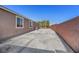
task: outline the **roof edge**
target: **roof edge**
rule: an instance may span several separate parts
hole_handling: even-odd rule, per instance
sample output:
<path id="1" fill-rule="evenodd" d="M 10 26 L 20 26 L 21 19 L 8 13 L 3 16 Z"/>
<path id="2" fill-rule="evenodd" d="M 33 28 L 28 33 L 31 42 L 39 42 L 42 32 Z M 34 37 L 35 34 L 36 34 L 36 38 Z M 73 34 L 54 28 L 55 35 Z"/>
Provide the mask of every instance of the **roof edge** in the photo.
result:
<path id="1" fill-rule="evenodd" d="M 0 8 L 5 10 L 11 13 L 18 15 L 27 19 L 28 20 L 35 22 L 35 21 L 32 20 L 23 15 L 20 14 L 8 8 L 1 5 L 0 4 Z"/>

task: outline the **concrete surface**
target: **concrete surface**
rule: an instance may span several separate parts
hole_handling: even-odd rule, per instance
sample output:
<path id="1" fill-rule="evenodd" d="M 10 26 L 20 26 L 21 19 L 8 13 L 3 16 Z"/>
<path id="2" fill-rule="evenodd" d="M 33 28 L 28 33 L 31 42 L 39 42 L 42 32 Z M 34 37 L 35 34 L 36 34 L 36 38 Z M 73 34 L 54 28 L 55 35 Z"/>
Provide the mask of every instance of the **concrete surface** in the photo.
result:
<path id="1" fill-rule="evenodd" d="M 23 52 L 24 53 L 25 52 L 29 53 L 32 52 L 30 53 L 35 52 L 68 52 L 66 47 L 64 45 L 59 37 L 53 30 L 49 29 L 41 29 L 33 31 L 29 33 L 28 33 L 15 37 L 8 40 L 2 44 L 0 44 L 0 50 L 4 51 L 2 52 L 7 52 L 5 51 L 10 52 L 18 52 L 18 51 L 22 53 Z"/>

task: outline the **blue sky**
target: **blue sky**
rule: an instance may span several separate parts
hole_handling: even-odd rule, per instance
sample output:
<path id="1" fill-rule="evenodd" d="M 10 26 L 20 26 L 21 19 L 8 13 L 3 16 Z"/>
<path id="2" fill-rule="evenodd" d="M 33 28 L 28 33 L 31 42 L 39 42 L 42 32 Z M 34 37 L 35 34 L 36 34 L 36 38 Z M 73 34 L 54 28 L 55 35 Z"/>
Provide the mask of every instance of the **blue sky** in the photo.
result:
<path id="1" fill-rule="evenodd" d="M 61 23 L 68 20 L 77 16 L 79 16 L 79 6 L 77 5 L 7 5 L 4 7 L 6 7 L 14 11 L 27 17 L 30 19 L 34 20 L 35 21 L 48 20 L 49 20 L 51 24 L 56 24 Z"/>

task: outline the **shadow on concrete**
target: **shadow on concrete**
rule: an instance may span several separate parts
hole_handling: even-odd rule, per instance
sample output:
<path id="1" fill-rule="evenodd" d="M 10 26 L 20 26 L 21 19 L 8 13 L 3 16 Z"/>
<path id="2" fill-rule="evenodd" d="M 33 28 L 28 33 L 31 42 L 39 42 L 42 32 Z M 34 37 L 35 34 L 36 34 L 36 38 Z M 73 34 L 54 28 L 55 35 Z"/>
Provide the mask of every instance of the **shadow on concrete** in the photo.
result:
<path id="1" fill-rule="evenodd" d="M 48 50 L 40 49 L 33 48 L 20 46 L 10 45 L 2 45 L 4 46 L 0 46 L 0 53 L 66 53 L 66 52 L 58 50 L 52 51 Z"/>
<path id="2" fill-rule="evenodd" d="M 61 40 L 61 41 L 69 53 L 71 53 L 75 52 L 71 47 L 68 43 L 67 45 L 67 42 L 63 39 L 64 38 L 60 36 L 62 35 L 59 35 L 56 31 L 56 33 L 59 37 Z"/>

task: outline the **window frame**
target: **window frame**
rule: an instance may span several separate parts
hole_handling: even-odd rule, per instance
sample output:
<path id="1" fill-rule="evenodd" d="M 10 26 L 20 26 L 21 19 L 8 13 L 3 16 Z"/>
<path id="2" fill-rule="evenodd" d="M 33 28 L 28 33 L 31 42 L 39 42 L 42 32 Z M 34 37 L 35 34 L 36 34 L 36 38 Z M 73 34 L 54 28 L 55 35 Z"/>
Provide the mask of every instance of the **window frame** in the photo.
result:
<path id="1" fill-rule="evenodd" d="M 33 28 L 33 21 L 31 20 L 30 19 L 29 28 Z"/>
<path id="2" fill-rule="evenodd" d="M 19 29 L 23 29 L 24 27 L 24 18 L 20 16 L 16 16 L 16 28 Z M 17 24 L 17 18 L 21 18 L 22 20 L 22 27 L 18 27 Z"/>

